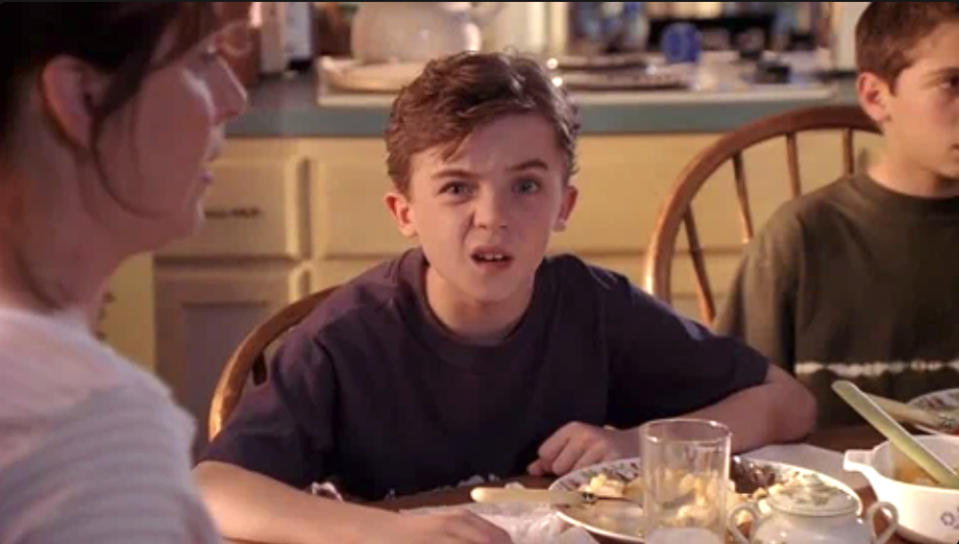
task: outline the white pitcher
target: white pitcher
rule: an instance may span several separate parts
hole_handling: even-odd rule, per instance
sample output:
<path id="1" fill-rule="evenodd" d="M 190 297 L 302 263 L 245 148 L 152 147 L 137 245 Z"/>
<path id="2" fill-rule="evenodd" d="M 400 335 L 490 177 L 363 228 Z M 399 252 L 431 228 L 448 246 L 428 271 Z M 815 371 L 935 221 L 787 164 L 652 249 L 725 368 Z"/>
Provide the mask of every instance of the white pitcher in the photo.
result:
<path id="1" fill-rule="evenodd" d="M 430 59 L 464 51 L 478 51 L 481 46 L 481 36 L 478 25 L 483 25 L 494 17 L 502 7 L 501 2 L 488 2 L 472 7 L 470 2 L 361 2 L 353 19 L 351 37 L 353 56 L 365 63 L 406 62 L 426 61 Z"/>

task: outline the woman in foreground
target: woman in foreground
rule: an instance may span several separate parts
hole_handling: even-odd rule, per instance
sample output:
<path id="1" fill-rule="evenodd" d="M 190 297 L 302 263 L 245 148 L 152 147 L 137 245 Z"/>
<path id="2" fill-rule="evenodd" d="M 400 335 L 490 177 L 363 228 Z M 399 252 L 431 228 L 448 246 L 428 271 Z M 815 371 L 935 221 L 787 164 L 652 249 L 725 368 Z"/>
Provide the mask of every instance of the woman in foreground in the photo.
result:
<path id="1" fill-rule="evenodd" d="M 244 110 L 246 95 L 218 53 L 217 13 L 213 4 L 173 3 L 98 3 L 94 4 L 0 3 L 0 543 L 216 542 L 218 538 L 191 481 L 189 451 L 194 423 L 173 403 L 164 385 L 97 341 L 91 327 L 105 283 L 124 258 L 193 232 L 201 222 L 203 196 L 212 179 L 208 164 L 220 151 L 224 122 Z"/>

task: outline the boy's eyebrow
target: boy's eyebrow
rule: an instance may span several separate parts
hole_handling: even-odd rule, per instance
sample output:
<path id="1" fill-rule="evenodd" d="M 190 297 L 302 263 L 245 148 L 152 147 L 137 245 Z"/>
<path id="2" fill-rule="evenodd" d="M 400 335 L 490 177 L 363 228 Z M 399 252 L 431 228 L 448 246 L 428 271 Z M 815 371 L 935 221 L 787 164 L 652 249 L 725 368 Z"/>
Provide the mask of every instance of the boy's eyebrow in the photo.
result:
<path id="1" fill-rule="evenodd" d="M 432 178 L 472 178 L 476 176 L 473 173 L 467 170 L 460 168 L 451 167 L 449 168 L 444 168 L 433 174 Z"/>
<path id="2" fill-rule="evenodd" d="M 546 162 L 540 159 L 531 159 L 526 161 L 522 162 L 508 168 L 508 170 L 515 171 L 523 170 L 529 168 L 539 168 L 545 170 L 549 170 L 549 167 Z"/>
<path id="3" fill-rule="evenodd" d="M 928 74 L 927 77 L 930 80 L 935 80 L 940 78 L 944 76 L 950 76 L 959 75 L 959 65 L 954 66 L 949 66 L 937 69 Z"/>
<path id="4" fill-rule="evenodd" d="M 447 167 L 436 172 L 431 176 L 436 179 L 445 178 L 472 178 L 477 175 L 465 169 L 456 167 Z M 531 168 L 539 168 L 545 170 L 549 170 L 549 166 L 546 162 L 540 159 L 530 159 L 506 168 L 510 171 L 519 171 Z"/>

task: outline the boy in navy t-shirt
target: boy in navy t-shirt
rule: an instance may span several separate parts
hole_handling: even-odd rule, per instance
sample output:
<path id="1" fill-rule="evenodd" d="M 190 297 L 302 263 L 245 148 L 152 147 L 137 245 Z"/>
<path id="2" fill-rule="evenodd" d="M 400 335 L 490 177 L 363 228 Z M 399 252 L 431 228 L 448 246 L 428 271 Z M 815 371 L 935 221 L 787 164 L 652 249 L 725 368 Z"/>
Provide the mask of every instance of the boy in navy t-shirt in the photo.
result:
<path id="1" fill-rule="evenodd" d="M 650 419 L 682 415 L 715 419 L 731 427 L 735 450 L 801 437 L 811 429 L 816 411 L 810 395 L 792 378 L 737 341 L 714 335 L 632 286 L 626 278 L 569 256 L 544 257 L 551 232 L 563 229 L 577 198 L 571 181 L 578 127 L 575 108 L 534 61 L 497 54 L 464 54 L 434 61 L 395 101 L 387 134 L 389 171 L 396 188 L 385 200 L 402 233 L 418 239 L 419 246 L 343 285 L 291 333 L 269 368 L 269 379 L 243 399 L 196 471 L 213 513 L 227 536 L 256 540 L 306 541 L 334 531 L 368 540 L 502 542 L 503 532 L 475 516 L 418 520 L 310 497 L 295 490 L 330 478 L 349 496 L 370 500 L 453 485 L 476 476 L 495 479 L 523 474 L 562 474 L 587 464 L 639 454 L 638 425 Z M 282 529 L 271 516 L 284 517 Z"/>

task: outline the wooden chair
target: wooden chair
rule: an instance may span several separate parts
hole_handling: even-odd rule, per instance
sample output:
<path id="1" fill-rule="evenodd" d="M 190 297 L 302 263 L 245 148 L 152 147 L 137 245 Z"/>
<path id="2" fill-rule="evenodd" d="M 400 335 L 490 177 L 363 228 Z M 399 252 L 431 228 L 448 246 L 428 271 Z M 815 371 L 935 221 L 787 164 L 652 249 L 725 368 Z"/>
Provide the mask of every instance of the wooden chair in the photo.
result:
<path id="1" fill-rule="evenodd" d="M 266 378 L 265 349 L 289 329 L 303 320 L 313 309 L 337 288 L 334 286 L 307 296 L 290 304 L 259 325 L 245 337 L 227 362 L 220 376 L 212 399 L 208 425 L 208 433 L 211 440 L 220 432 L 239 400 L 250 375 L 254 384 L 262 383 Z"/>
<path id="2" fill-rule="evenodd" d="M 671 303 L 671 271 L 677 236 L 681 223 L 685 230 L 695 275 L 701 317 L 706 324 L 712 324 L 716 313 L 713 292 L 709 282 L 691 203 L 706 181 L 728 160 L 732 161 L 735 188 L 738 200 L 744 243 L 748 243 L 753 238 L 754 226 L 750 209 L 743 163 L 743 150 L 760 143 L 778 137 L 786 138 L 786 156 L 791 194 L 794 199 L 802 193 L 799 168 L 797 132 L 813 130 L 837 129 L 842 131 L 842 155 L 845 174 L 852 173 L 854 168 L 853 132 L 857 130 L 879 134 L 876 124 L 856 106 L 822 106 L 796 110 L 763 118 L 728 133 L 696 156 L 679 175 L 658 217 L 651 241 L 647 248 L 644 277 L 645 289 L 667 303 Z"/>

